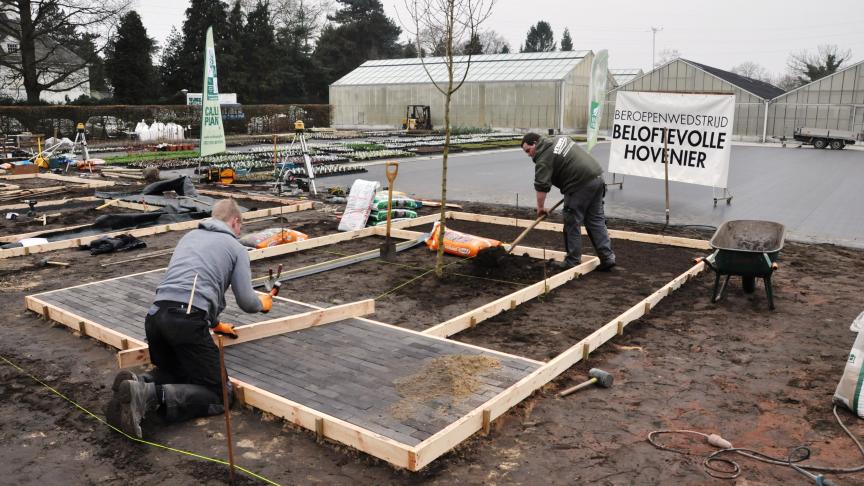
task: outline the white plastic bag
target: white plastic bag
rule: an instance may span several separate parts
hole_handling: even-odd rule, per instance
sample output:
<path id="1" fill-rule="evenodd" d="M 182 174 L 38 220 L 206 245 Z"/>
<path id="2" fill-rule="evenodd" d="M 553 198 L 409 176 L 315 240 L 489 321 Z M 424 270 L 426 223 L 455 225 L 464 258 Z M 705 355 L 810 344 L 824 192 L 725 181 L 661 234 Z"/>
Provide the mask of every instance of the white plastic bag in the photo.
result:
<path id="1" fill-rule="evenodd" d="M 846 362 L 845 370 L 834 394 L 834 402 L 841 404 L 861 418 L 864 418 L 864 333 L 860 332 L 864 322 L 864 311 L 853 322 L 850 329 L 858 332 L 857 336 Z"/>

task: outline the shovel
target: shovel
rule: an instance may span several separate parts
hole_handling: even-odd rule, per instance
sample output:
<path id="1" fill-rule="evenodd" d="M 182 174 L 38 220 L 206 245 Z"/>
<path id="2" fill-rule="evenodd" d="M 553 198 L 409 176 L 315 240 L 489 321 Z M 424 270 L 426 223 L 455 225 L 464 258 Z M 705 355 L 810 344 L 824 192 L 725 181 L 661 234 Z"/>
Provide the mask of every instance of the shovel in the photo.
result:
<path id="1" fill-rule="evenodd" d="M 398 162 L 393 161 L 385 163 L 385 171 L 388 182 L 388 201 L 387 208 L 386 231 L 386 239 L 384 243 L 380 248 L 380 254 L 381 258 L 387 261 L 391 261 L 395 258 L 396 250 L 396 246 L 391 237 L 392 202 L 393 188 L 398 172 Z"/>
<path id="2" fill-rule="evenodd" d="M 505 257 L 510 254 L 515 247 L 523 240 L 528 233 L 564 202 L 564 198 L 558 202 L 546 213 L 540 216 L 530 225 L 509 245 L 497 246 L 484 249 L 480 251 L 474 259 L 475 263 L 483 267 L 495 267 L 499 266 Z"/>

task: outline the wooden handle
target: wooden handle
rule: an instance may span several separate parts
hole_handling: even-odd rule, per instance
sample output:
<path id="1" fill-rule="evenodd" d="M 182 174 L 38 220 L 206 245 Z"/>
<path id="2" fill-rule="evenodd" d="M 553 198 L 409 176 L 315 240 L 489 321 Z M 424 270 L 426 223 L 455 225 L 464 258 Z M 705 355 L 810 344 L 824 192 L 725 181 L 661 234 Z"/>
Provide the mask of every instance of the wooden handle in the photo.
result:
<path id="1" fill-rule="evenodd" d="M 388 161 L 385 165 L 385 170 L 387 179 L 390 185 L 392 185 L 396 178 L 398 173 L 398 169 L 399 163 L 395 161 Z"/>
<path id="2" fill-rule="evenodd" d="M 553 211 L 565 201 L 562 199 L 553 206 L 547 213 L 540 216 L 528 227 L 510 244 L 510 248 L 508 249 L 508 253 L 512 251 L 517 245 L 533 228 L 547 217 L 549 213 Z"/>
<path id="3" fill-rule="evenodd" d="M 391 232 L 391 225 L 392 219 L 391 215 L 392 207 L 392 203 L 393 185 L 396 179 L 398 172 L 398 162 L 390 161 L 385 164 L 385 170 L 388 181 L 388 199 L 386 223 L 386 238 L 389 240 Z"/>

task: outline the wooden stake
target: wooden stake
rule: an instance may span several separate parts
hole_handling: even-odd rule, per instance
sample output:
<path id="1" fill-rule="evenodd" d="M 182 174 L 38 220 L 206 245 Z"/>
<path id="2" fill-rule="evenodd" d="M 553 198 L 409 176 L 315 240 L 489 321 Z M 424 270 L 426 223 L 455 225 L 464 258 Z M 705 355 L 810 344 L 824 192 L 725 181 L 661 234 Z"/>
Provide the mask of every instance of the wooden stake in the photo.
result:
<path id="1" fill-rule="evenodd" d="M 324 438 L 324 419 L 319 417 L 315 419 L 315 430 L 318 443 L 323 442 Z"/>
<path id="2" fill-rule="evenodd" d="M 192 304 L 196 288 L 198 273 L 196 273 L 193 282 L 192 288 L 190 293 L 190 297 L 188 302 L 187 309 L 186 313 L 187 315 L 191 313 Z"/>
<path id="3" fill-rule="evenodd" d="M 590 347 L 589 343 L 584 343 L 583 346 L 583 360 L 586 362 L 590 353 Z"/>
<path id="4" fill-rule="evenodd" d="M 234 482 L 234 467 L 233 444 L 231 429 L 230 415 L 228 393 L 228 383 L 227 372 L 224 361 L 224 344 L 221 334 L 218 338 L 218 344 L 220 363 L 220 372 L 222 384 L 223 406 L 225 417 L 226 429 L 228 445 L 229 467 L 229 480 L 232 485 Z"/>
<path id="5" fill-rule="evenodd" d="M 482 428 L 484 436 L 488 436 L 491 430 L 491 409 L 484 409 L 482 412 L 482 421 L 483 423 Z"/>
<path id="6" fill-rule="evenodd" d="M 618 321 L 617 324 L 617 335 L 623 335 L 624 326 L 624 322 L 622 321 Z"/>

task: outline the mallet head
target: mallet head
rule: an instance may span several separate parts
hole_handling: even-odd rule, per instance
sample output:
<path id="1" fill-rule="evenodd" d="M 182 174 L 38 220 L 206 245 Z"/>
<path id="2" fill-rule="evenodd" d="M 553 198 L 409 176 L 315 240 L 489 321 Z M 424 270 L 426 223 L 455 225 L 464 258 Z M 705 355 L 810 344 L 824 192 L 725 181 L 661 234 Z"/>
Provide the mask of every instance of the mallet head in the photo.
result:
<path id="1" fill-rule="evenodd" d="M 613 384 L 613 375 L 603 370 L 596 368 L 591 368 L 588 373 L 589 377 L 597 379 L 596 385 L 606 388 L 610 388 Z"/>

